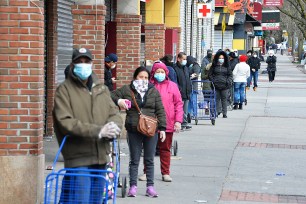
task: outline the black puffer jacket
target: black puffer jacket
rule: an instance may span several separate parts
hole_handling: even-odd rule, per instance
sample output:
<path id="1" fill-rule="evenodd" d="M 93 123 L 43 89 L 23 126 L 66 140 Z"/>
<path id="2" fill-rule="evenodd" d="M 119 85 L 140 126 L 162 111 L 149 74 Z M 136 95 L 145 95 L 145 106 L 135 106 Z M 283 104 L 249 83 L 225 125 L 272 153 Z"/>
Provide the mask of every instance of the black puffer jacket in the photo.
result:
<path id="1" fill-rule="evenodd" d="M 189 74 L 189 71 L 187 67 L 185 66 L 181 66 L 179 62 L 177 62 L 173 67 L 176 73 L 177 77 L 178 85 L 182 98 L 182 100 L 187 100 L 190 98 L 190 94 L 192 89 L 191 86 L 191 82 Z"/>
<path id="2" fill-rule="evenodd" d="M 233 83 L 233 76 L 232 71 L 230 67 L 225 67 L 221 65 L 216 65 L 218 66 L 211 67 L 208 75 L 209 79 L 209 80 L 213 82 L 216 89 L 221 90 L 223 90 L 231 88 Z"/>
<path id="3" fill-rule="evenodd" d="M 268 64 L 267 71 L 276 71 L 276 56 L 268 56 L 266 62 Z"/>
<path id="4" fill-rule="evenodd" d="M 231 60 L 230 61 L 230 66 L 232 71 L 233 71 L 235 67 L 239 62 L 238 58 L 236 57 Z"/>
<path id="5" fill-rule="evenodd" d="M 143 114 L 154 117 L 156 116 L 159 122 L 158 126 L 158 130 L 162 131 L 166 131 L 166 117 L 165 113 L 160 94 L 153 84 L 149 84 L 148 91 L 145 93 L 143 102 L 140 95 L 135 89 L 132 83 L 130 85 L 126 85 L 118 89 L 114 90 L 111 94 L 113 100 L 118 106 L 118 99 L 127 99 L 131 101 L 132 105 L 130 109 L 125 112 L 127 113 L 125 123 L 125 127 L 127 131 L 137 132 L 137 126 L 139 119 L 138 112 L 132 98 L 131 93 L 132 89 L 136 99 L 137 103 Z"/>
<path id="6" fill-rule="evenodd" d="M 250 57 L 247 62 L 247 63 L 250 67 L 251 69 L 255 69 L 257 72 L 260 68 L 260 64 L 261 66 L 260 59 L 257 57 Z"/>

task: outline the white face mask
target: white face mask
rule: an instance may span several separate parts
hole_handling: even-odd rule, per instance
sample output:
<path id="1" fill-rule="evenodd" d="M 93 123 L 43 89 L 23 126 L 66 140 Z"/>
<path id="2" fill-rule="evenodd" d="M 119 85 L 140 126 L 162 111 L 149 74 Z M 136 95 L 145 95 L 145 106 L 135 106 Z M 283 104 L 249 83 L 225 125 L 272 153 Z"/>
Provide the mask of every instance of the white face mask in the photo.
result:
<path id="1" fill-rule="evenodd" d="M 112 67 L 111 65 L 111 69 L 113 69 L 117 66 L 116 65 L 115 63 Z"/>
<path id="2" fill-rule="evenodd" d="M 257 58 L 257 55 L 252 55 L 256 58 Z"/>

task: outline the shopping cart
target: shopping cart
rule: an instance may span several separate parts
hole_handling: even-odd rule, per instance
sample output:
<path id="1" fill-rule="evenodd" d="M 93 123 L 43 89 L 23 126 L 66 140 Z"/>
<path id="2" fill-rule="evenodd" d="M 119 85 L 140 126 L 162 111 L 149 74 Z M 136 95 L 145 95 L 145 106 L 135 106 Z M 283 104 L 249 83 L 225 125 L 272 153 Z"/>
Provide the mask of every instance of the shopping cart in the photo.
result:
<path id="1" fill-rule="evenodd" d="M 120 167 L 119 156 L 119 144 L 115 138 L 112 142 L 112 151 L 111 162 L 107 165 L 107 169 L 90 169 L 68 168 L 64 168 L 57 171 L 55 169 L 59 156 L 68 137 L 67 135 L 63 140 L 57 153 L 52 166 L 52 172 L 46 177 L 45 184 L 45 193 L 44 204 L 73 204 L 77 203 L 88 204 L 107 204 L 110 200 L 114 204 L 116 203 L 116 196 L 119 178 Z M 125 195 L 126 187 L 126 180 L 122 187 L 123 195 Z"/>
<path id="2" fill-rule="evenodd" d="M 212 125 L 215 125 L 215 121 L 217 116 L 216 113 L 216 94 L 214 85 L 211 81 L 207 80 L 192 80 L 192 92 L 191 97 L 192 111 L 191 120 L 195 120 L 195 124 L 197 125 L 199 120 L 211 120 Z M 203 90 L 202 88 L 204 83 L 208 83 L 211 84 L 211 90 Z"/>

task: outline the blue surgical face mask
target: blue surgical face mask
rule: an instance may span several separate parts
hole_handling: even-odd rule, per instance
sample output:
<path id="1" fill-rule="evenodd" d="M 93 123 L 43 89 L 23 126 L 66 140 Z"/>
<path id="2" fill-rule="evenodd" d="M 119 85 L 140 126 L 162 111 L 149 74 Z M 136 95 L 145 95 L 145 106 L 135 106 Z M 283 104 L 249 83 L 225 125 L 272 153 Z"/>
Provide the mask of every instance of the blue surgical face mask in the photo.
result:
<path id="1" fill-rule="evenodd" d="M 191 64 L 190 63 L 189 68 L 192 68 L 193 66 L 193 64 Z"/>
<path id="2" fill-rule="evenodd" d="M 219 60 L 218 58 L 218 62 L 221 64 L 225 63 L 224 62 L 224 59 L 220 58 Z"/>
<path id="3" fill-rule="evenodd" d="M 187 64 L 187 60 L 182 60 L 181 65 L 184 66 Z"/>
<path id="4" fill-rule="evenodd" d="M 77 63 L 79 64 L 74 64 L 74 71 L 73 69 L 74 74 L 82 80 L 84 80 L 88 79 L 88 78 L 92 73 L 92 64 L 82 63 Z"/>
<path id="5" fill-rule="evenodd" d="M 155 72 L 154 77 L 158 82 L 161 82 L 165 80 L 166 76 L 164 73 L 156 73 Z"/>

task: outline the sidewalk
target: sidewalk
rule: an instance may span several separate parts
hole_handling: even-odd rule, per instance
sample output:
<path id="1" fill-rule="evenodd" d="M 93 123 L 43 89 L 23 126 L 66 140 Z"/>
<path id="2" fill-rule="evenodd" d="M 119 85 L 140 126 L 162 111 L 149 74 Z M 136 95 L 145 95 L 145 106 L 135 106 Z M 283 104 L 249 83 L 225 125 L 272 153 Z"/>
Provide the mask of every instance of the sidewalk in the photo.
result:
<path id="1" fill-rule="evenodd" d="M 295 66 L 287 56 L 278 55 L 276 79 L 273 83 L 268 83 L 268 75 L 260 75 L 258 88 L 256 92 L 251 89 L 247 94 L 248 103 L 243 110 L 228 111 L 228 118 L 217 118 L 215 127 L 211 125 L 209 121 L 199 121 L 199 125 L 193 125 L 192 131 L 185 131 L 174 136 L 178 143 L 178 156 L 171 158 L 171 175 L 174 182 L 166 183 L 161 180 L 158 156 L 155 160 L 155 186 L 160 198 L 146 198 L 145 193 L 145 182 L 138 182 L 138 194 L 136 198 L 121 198 L 121 189 L 118 189 L 119 193 L 116 203 L 123 204 L 130 204 L 143 203 L 148 204 L 159 203 L 176 204 L 199 203 L 224 204 L 306 203 L 306 162 L 304 162 L 306 150 L 306 75 Z M 121 176 L 128 176 L 128 148 L 125 140 L 121 140 L 121 150 L 125 155 L 121 156 Z M 46 165 L 50 164 L 58 143 L 45 141 Z M 262 69 L 266 67 L 266 63 L 262 61 Z M 142 174 L 142 164 L 138 172 Z M 63 167 L 61 161 L 57 168 Z"/>

